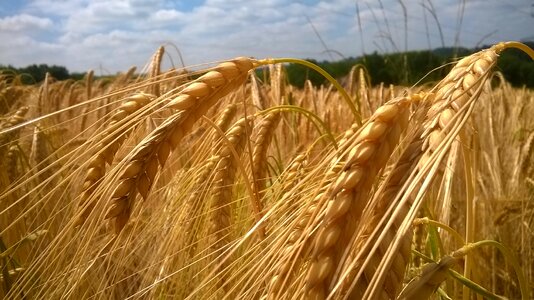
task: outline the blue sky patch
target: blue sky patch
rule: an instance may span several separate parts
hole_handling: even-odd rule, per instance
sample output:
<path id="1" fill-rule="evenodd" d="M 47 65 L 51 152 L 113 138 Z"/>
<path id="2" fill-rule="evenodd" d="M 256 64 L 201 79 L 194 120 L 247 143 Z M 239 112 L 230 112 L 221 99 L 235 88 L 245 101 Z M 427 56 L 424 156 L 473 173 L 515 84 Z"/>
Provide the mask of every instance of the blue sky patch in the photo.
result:
<path id="1" fill-rule="evenodd" d="M 532 40 L 534 23 L 531 0 L 507 2 L 496 0 L 472 0 L 466 2 L 462 23 L 459 14 L 459 0 L 434 0 L 402 1 L 407 7 L 407 24 L 400 0 L 384 0 L 380 2 L 368 0 L 334 0 L 328 1 L 306 0 L 293 1 L 279 0 L 208 0 L 179 1 L 159 0 L 21 0 L 23 1 L 0 1 L 0 40 L 9 42 L 0 43 L 1 64 L 11 64 L 19 67 L 35 63 L 59 64 L 76 71 L 105 69 L 112 73 L 125 70 L 132 66 L 143 67 L 160 45 L 168 45 L 167 51 L 177 62 L 176 45 L 188 65 L 210 62 L 239 56 L 268 57 L 292 56 L 301 58 L 336 59 L 373 52 L 393 52 L 398 50 L 435 48 L 443 45 L 472 47 L 508 40 Z M 170 66 L 170 61 L 164 60 L 163 66 Z M 437 19 L 431 14 L 433 8 Z"/>

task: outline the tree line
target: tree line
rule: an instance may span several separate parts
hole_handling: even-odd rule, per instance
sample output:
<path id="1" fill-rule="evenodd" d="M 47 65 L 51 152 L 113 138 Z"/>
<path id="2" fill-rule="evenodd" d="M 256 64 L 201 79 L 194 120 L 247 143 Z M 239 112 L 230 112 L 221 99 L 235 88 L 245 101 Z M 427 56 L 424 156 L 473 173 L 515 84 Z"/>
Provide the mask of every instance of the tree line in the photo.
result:
<path id="1" fill-rule="evenodd" d="M 78 80 L 82 79 L 85 73 L 70 73 L 66 67 L 62 66 L 42 64 L 33 64 L 25 67 L 19 68 L 14 67 L 10 65 L 0 65 L 0 73 L 7 75 L 20 75 L 20 81 L 24 84 L 33 84 L 41 82 L 45 79 L 46 73 L 48 73 L 57 80 L 62 80 L 71 79 Z"/>
<path id="2" fill-rule="evenodd" d="M 308 60 L 320 66 L 336 78 L 342 78 L 348 75 L 352 67 L 358 64 L 364 66 L 370 76 L 373 85 L 380 83 L 410 86 L 417 83 L 438 81 L 446 75 L 452 66 L 451 62 L 455 61 L 459 58 L 480 50 L 481 49 L 451 48 L 439 48 L 434 50 L 420 51 L 413 51 L 389 54 L 380 54 L 376 52 L 359 57 L 352 57 L 335 62 Z M 499 57 L 497 70 L 501 71 L 506 79 L 514 86 L 525 86 L 534 89 L 534 62 L 524 53 L 515 49 L 508 49 Z M 33 84 L 43 81 L 47 72 L 57 80 L 71 79 L 78 80 L 82 79 L 85 73 L 71 73 L 63 66 L 40 64 L 35 64 L 20 68 L 16 68 L 12 66 L 0 66 L 0 73 L 9 74 L 19 74 L 23 84 Z M 289 83 L 302 88 L 306 80 L 310 80 L 312 84 L 318 86 L 326 82 L 325 78 L 318 73 L 306 67 L 295 64 L 290 64 L 286 66 Z M 534 48 L 534 42 L 525 42 L 529 47 Z M 265 70 L 259 70 L 260 74 Z"/>
<path id="3" fill-rule="evenodd" d="M 441 48 L 429 51 L 413 51 L 389 54 L 380 54 L 376 52 L 355 58 L 351 57 L 337 62 L 309 60 L 320 66 L 336 78 L 345 77 L 350 71 L 352 67 L 358 64 L 364 66 L 370 76 L 373 85 L 381 83 L 410 86 L 417 83 L 434 82 L 443 78 L 450 70 L 454 64 L 452 63 L 460 58 L 489 47 L 485 46 L 478 49 L 467 49 Z M 498 61 L 497 70 L 503 73 L 504 77 L 514 86 L 525 86 L 534 89 L 534 61 L 522 51 L 515 49 L 508 49 L 502 53 Z M 289 82 L 294 85 L 302 87 L 307 79 L 317 86 L 327 81 L 318 73 L 303 66 L 295 64 L 291 64 L 286 67 Z M 534 42 L 525 42 L 529 47 L 534 48 Z"/>

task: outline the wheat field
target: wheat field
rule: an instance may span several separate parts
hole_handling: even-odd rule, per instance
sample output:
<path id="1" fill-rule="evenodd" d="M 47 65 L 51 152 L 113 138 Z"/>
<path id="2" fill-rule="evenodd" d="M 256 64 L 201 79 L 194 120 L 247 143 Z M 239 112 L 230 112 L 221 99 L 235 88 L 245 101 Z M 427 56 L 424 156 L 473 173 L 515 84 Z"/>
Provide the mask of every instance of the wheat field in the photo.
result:
<path id="1" fill-rule="evenodd" d="M 459 60 L 441 81 L 414 87 L 371 85 L 365 69 L 355 66 L 341 85 L 324 72 L 331 84 L 315 87 L 308 81 L 302 89 L 289 85 L 283 63 L 302 63 L 312 68 L 318 67 L 295 59 L 256 59 L 241 57 L 192 69 L 160 70 L 165 49 L 160 46 L 145 69 L 136 76 L 133 69 L 112 78 L 97 78 L 89 71 L 83 81 L 57 81 L 49 75 L 40 85 L 21 85 L 20 75 L 4 75 L 0 80 L 0 295 L 6 299 L 531 299 L 534 295 L 534 91 L 512 87 L 494 67 L 502 51 L 517 47 L 534 58 L 533 51 L 518 42 L 502 43 Z"/>

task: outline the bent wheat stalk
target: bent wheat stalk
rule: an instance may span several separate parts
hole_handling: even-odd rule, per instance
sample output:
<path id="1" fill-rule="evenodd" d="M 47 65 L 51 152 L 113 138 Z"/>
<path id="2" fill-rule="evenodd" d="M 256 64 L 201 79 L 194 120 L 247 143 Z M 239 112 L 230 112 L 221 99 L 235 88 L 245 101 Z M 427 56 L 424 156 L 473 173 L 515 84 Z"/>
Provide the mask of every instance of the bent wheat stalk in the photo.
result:
<path id="1" fill-rule="evenodd" d="M 436 291 L 439 286 L 448 276 L 448 270 L 457 263 L 459 259 L 451 256 L 445 256 L 437 263 L 430 263 L 425 265 L 421 271 L 421 275 L 411 281 L 403 290 L 397 299 L 402 300 L 424 300 L 429 299 L 432 294 Z"/>

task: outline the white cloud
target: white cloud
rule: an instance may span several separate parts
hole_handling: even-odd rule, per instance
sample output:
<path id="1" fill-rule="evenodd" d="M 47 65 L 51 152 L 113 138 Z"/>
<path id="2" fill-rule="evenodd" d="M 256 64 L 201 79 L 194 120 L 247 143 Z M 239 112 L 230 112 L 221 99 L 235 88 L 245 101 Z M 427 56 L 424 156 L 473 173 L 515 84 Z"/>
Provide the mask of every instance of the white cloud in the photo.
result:
<path id="1" fill-rule="evenodd" d="M 61 65 L 66 65 L 63 56 L 63 48 L 56 44 L 44 42 L 40 42 L 30 37 L 21 35 L 12 35 L 7 39 L 5 37 L 7 33 L 3 32 L 0 35 L 0 40 L 8 40 L 10 41 L 7 47 L 1 46 L 0 50 L 3 59 L 2 64 L 10 64 L 16 66 L 25 66 L 31 64 L 41 64 L 41 63 Z M 8 62 L 3 58 L 9 58 Z"/>
<path id="2" fill-rule="evenodd" d="M 185 20 L 186 16 L 186 14 L 174 9 L 161 9 L 153 13 L 150 17 L 150 22 L 160 23 L 164 23 L 174 22 L 181 23 Z"/>
<path id="3" fill-rule="evenodd" d="M 15 14 L 0 19 L 0 39 L 33 45 L 30 50 L 14 51 L 6 43 L 0 44 L 0 52 L 5 63 L 29 64 L 37 61 L 64 64 L 71 70 L 82 71 L 90 68 L 96 69 L 101 65 L 113 72 L 126 69 L 135 64 L 139 66 L 145 63 L 161 44 L 172 43 L 178 46 L 187 64 L 203 63 L 242 55 L 259 57 L 272 56 L 291 56 L 330 59 L 310 23 L 309 19 L 329 48 L 349 57 L 361 54 L 360 35 L 356 14 L 356 2 L 352 0 L 334 0 L 330 1 L 310 0 L 293 1 L 275 0 L 215 0 L 179 2 L 164 0 L 34 0 Z M 474 46 L 481 37 L 494 30 L 499 31 L 486 41 L 518 39 L 531 35 L 529 28 L 534 25 L 532 19 L 523 7 L 530 7 L 528 0 L 518 0 L 512 7 L 497 0 L 473 0 L 467 2 L 460 40 L 462 45 Z M 358 0 L 366 53 L 382 48 L 386 51 L 393 51 L 392 41 L 400 49 L 404 49 L 404 17 L 398 0 L 382 0 L 383 10 L 376 1 Z M 429 33 L 428 42 L 421 1 L 404 1 L 408 9 L 408 48 L 413 49 L 426 48 L 429 41 L 434 48 L 441 45 L 436 23 L 429 12 L 425 11 Z M 459 0 L 438 1 L 433 0 L 443 32 L 446 45 L 451 46 L 455 36 Z M 168 51 L 175 57 L 174 51 L 169 46 Z"/>
<path id="4" fill-rule="evenodd" d="M 53 26 L 53 21 L 47 18 L 42 18 L 27 14 L 18 14 L 20 15 L 8 16 L 0 19 L 0 30 L 3 31 L 18 32 L 22 31 L 47 29 Z"/>

